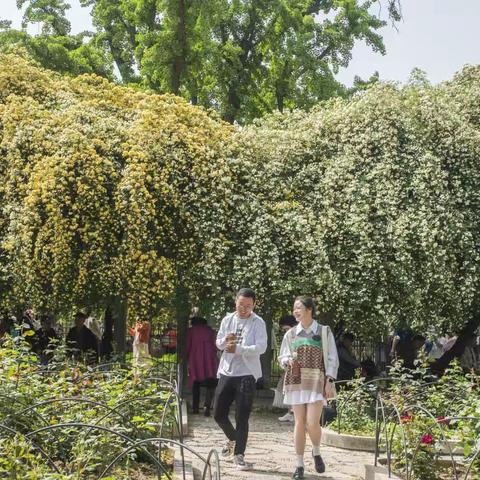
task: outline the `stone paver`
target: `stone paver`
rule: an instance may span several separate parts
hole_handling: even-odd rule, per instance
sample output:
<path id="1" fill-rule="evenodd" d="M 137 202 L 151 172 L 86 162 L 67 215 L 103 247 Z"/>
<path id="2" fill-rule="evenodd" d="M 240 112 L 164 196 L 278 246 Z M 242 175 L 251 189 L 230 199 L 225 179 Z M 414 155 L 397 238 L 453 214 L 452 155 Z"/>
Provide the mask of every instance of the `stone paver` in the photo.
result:
<path id="1" fill-rule="evenodd" d="M 253 471 L 244 472 L 238 471 L 234 468 L 233 463 L 221 460 L 222 479 L 277 480 L 285 480 L 290 479 L 295 467 L 295 456 L 293 446 L 293 423 L 284 424 L 278 421 L 278 414 L 264 411 L 254 411 L 251 417 L 249 438 L 245 457 L 247 461 L 254 463 Z M 315 473 L 311 456 L 311 447 L 307 439 L 307 448 L 305 456 L 306 478 L 312 480 L 316 478 L 326 480 L 356 480 L 364 478 L 364 464 L 373 462 L 373 454 L 366 452 L 349 451 L 326 446 L 322 446 L 322 455 L 327 467 L 326 473 L 321 475 Z M 187 444 L 203 455 L 207 455 L 211 448 L 216 448 L 220 451 L 225 441 L 225 437 L 212 418 L 206 418 L 200 415 L 189 415 L 189 435 L 186 440 Z"/>

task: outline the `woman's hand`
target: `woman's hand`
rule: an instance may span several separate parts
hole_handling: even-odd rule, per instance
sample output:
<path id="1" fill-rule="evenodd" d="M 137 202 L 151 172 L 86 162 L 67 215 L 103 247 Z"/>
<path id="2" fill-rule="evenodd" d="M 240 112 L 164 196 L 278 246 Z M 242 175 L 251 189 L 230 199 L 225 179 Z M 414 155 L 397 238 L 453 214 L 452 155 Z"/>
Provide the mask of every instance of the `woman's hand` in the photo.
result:
<path id="1" fill-rule="evenodd" d="M 327 400 L 335 397 L 335 385 L 333 380 L 331 377 L 327 377 L 325 385 L 325 397 Z"/>

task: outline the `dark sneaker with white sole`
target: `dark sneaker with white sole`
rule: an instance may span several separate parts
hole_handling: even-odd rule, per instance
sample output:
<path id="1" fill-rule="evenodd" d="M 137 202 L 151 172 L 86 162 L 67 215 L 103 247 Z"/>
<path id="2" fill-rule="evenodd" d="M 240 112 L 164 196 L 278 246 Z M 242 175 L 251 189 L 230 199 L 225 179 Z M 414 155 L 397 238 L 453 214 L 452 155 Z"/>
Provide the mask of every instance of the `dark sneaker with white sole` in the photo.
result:
<path id="1" fill-rule="evenodd" d="M 304 467 L 297 467 L 292 477 L 295 480 L 304 480 Z"/>
<path id="2" fill-rule="evenodd" d="M 238 455 L 234 455 L 234 463 L 236 467 L 237 470 L 251 470 L 252 466 L 252 464 L 245 462 L 243 454 L 236 454 Z"/>
<path id="3" fill-rule="evenodd" d="M 225 445 L 221 451 L 221 454 L 222 458 L 227 459 L 231 459 L 234 453 L 235 443 L 235 441 L 232 441 L 228 440 Z"/>

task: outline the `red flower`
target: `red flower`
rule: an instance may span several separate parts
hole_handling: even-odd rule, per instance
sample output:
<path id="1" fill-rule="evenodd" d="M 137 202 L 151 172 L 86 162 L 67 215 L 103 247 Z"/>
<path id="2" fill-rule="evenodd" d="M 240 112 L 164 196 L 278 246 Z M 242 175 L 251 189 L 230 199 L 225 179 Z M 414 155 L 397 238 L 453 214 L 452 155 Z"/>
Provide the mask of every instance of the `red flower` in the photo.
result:
<path id="1" fill-rule="evenodd" d="M 448 419 L 443 416 L 438 416 L 437 418 L 436 416 L 437 423 L 447 425 L 451 424 L 450 423 L 450 419 Z"/>
<path id="2" fill-rule="evenodd" d="M 434 440 L 432 435 L 426 434 L 421 437 L 421 443 L 427 445 L 428 445 L 432 444 Z"/>
<path id="3" fill-rule="evenodd" d="M 413 416 L 409 414 L 405 414 L 407 415 L 402 415 L 400 418 L 400 422 L 403 423 L 408 423 L 412 421 L 413 420 Z"/>

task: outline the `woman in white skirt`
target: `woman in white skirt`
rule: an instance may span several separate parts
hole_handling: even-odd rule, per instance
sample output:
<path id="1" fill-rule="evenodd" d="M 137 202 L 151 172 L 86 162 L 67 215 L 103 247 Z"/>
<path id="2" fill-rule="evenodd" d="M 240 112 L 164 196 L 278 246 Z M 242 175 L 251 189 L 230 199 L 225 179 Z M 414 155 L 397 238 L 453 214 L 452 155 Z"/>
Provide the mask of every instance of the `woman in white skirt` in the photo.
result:
<path id="1" fill-rule="evenodd" d="M 295 419 L 294 442 L 297 459 L 296 468 L 292 479 L 299 480 L 304 479 L 304 454 L 307 430 L 313 447 L 313 457 L 316 471 L 322 474 L 325 470 L 325 465 L 320 453 L 321 430 L 320 421 L 322 410 L 328 399 L 333 397 L 335 393 L 334 382 L 337 374 L 339 362 L 334 337 L 329 327 L 320 325 L 314 318 L 315 314 L 315 303 L 311 297 L 297 297 L 294 303 L 293 314 L 299 323 L 285 334 L 280 350 L 279 361 L 281 365 L 286 371 L 284 383 L 284 404 L 292 406 Z"/>

